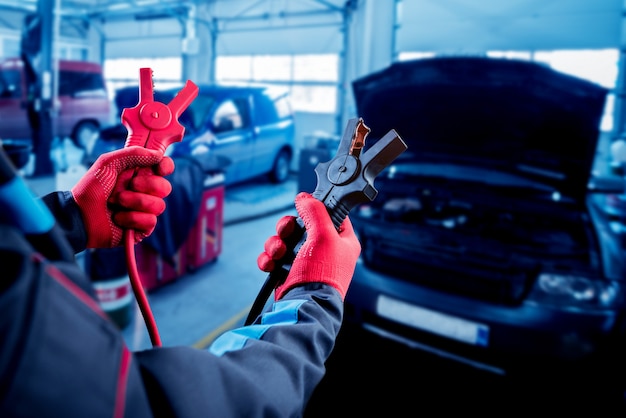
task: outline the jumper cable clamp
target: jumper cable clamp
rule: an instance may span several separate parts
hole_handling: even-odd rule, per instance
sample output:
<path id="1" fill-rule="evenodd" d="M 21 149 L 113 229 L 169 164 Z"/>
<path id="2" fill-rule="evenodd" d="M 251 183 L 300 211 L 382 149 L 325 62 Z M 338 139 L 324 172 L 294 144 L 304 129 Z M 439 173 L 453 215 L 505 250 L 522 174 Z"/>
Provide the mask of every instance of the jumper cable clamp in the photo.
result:
<path id="1" fill-rule="evenodd" d="M 180 116 L 197 96 L 199 89 L 193 82 L 187 81 L 185 85 L 169 103 L 165 104 L 154 100 L 154 88 L 151 68 L 140 68 L 139 100 L 137 105 L 131 108 L 125 108 L 122 112 L 121 119 L 128 132 L 125 147 L 134 146 L 139 146 L 165 153 L 167 147 L 173 143 L 182 141 L 185 129 L 177 120 Z M 156 347 L 161 346 L 161 341 L 156 324 L 141 282 L 135 259 L 134 248 L 134 230 L 125 230 L 124 235 L 125 253 L 130 282 L 149 333 L 152 344 Z"/>
<path id="2" fill-rule="evenodd" d="M 317 178 L 317 185 L 312 196 L 324 203 L 335 227 L 338 229 L 352 208 L 359 204 L 371 201 L 377 196 L 378 192 L 374 186 L 375 177 L 394 160 L 407 149 L 407 145 L 393 128 L 366 151 L 362 153 L 369 130 L 362 118 L 354 118 L 349 120 L 335 156 L 330 161 L 318 164 L 314 170 Z M 260 313 L 274 288 L 284 282 L 288 275 L 292 263 L 299 249 L 307 238 L 302 218 L 297 218 L 298 229 L 293 232 L 285 243 L 288 248 L 287 253 L 276 263 L 277 267 L 269 274 L 247 317 L 246 324 L 251 324 Z"/>

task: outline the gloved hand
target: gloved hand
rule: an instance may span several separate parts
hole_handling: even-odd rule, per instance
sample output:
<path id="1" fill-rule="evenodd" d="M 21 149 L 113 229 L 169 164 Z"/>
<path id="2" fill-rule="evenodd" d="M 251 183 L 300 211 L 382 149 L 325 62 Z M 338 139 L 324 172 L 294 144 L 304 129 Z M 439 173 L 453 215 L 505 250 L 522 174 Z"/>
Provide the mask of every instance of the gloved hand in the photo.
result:
<path id="1" fill-rule="evenodd" d="M 295 207 L 305 226 L 307 237 L 297 254 L 293 262 L 288 275 L 284 283 L 275 289 L 275 299 L 279 300 L 287 291 L 296 286 L 307 283 L 324 283 L 332 286 L 338 290 L 343 300 L 350 284 L 361 248 L 350 221 L 347 216 L 337 232 L 323 203 L 316 199 L 306 192 L 300 192 L 295 199 Z M 284 241 L 294 230 L 296 226 L 296 218 L 292 216 L 283 216 L 277 223 L 276 228 L 277 234 L 266 240 L 263 253 L 258 256 L 257 261 L 258 266 L 262 271 L 270 272 L 276 267 L 274 261 L 283 257 L 287 249 Z"/>
<path id="2" fill-rule="evenodd" d="M 101 155 L 71 190 L 74 198 L 80 209 L 87 232 L 87 248 L 108 248 L 118 246 L 122 243 L 123 229 L 134 229 L 135 244 L 151 234 L 156 226 L 157 218 L 165 209 L 165 197 L 173 190 L 170 182 L 163 177 L 173 173 L 174 163 L 170 157 L 164 157 L 160 151 L 150 150 L 136 145 L 107 153 Z"/>

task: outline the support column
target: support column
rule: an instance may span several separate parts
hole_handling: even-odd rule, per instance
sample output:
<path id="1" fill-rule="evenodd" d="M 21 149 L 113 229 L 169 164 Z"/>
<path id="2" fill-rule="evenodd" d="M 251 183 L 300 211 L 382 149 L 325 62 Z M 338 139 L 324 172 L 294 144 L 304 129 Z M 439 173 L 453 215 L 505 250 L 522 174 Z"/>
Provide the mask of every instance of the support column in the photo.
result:
<path id="1" fill-rule="evenodd" d="M 613 134 L 612 136 L 616 138 L 626 133 L 626 58 L 626 0 L 625 0 L 622 13 L 622 30 L 620 42 L 620 51 L 618 65 L 618 76 L 614 92 L 615 96 L 614 109 L 614 117 Z"/>
<path id="2" fill-rule="evenodd" d="M 53 121 L 55 81 L 54 57 L 55 17 L 56 11 L 55 0 L 39 0 L 36 13 L 25 16 L 21 42 L 21 54 L 25 67 L 27 95 L 27 110 L 32 133 L 33 150 L 35 158 L 34 176 L 43 176 L 55 174 L 50 154 L 52 143 L 54 138 L 53 127 Z"/>

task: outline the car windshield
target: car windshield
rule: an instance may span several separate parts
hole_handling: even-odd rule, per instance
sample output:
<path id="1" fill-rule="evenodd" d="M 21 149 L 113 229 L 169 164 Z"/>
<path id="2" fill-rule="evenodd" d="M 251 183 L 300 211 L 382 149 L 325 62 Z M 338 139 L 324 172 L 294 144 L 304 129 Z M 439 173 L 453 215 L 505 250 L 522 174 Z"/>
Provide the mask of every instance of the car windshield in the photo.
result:
<path id="1" fill-rule="evenodd" d="M 180 121 L 186 128 L 196 132 L 202 129 L 202 127 L 207 119 L 209 113 L 215 102 L 215 98 L 208 94 L 199 94 L 190 105 L 186 111 L 180 116 Z"/>
<path id="2" fill-rule="evenodd" d="M 20 84 L 20 76 L 19 71 L 15 70 L 2 70 L 0 73 L 0 97 L 7 98 L 17 98 L 21 97 Z"/>
<path id="3" fill-rule="evenodd" d="M 211 95 L 205 92 L 201 92 L 191 103 L 179 118 L 179 122 L 184 126 L 187 132 L 197 132 L 202 130 L 208 115 L 215 102 L 215 98 Z M 154 99 L 166 104 L 170 102 L 180 90 L 176 90 L 170 90 L 163 92 L 155 92 Z"/>

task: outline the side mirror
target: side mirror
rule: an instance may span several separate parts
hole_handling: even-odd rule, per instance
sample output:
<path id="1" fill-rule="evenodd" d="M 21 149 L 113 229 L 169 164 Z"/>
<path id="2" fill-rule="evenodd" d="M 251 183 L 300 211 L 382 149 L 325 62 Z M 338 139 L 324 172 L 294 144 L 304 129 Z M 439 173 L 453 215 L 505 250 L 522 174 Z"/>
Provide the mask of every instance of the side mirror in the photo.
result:
<path id="1" fill-rule="evenodd" d="M 214 131 L 217 133 L 230 131 L 234 129 L 234 126 L 233 121 L 227 118 L 221 118 L 217 123 L 214 128 Z"/>

